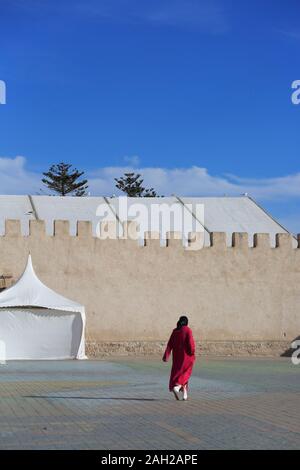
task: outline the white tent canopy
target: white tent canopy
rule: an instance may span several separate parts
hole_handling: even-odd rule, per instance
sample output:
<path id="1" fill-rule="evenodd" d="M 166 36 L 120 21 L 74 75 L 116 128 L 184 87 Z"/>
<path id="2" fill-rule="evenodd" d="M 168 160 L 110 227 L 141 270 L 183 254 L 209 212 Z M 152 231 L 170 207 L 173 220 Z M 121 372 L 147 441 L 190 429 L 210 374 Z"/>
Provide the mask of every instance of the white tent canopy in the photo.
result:
<path id="1" fill-rule="evenodd" d="M 0 293 L 0 339 L 5 345 L 7 359 L 69 359 L 74 358 L 85 359 L 85 310 L 83 306 L 58 294 L 43 284 L 38 278 L 33 268 L 31 257 L 29 254 L 26 269 L 16 284 Z"/>

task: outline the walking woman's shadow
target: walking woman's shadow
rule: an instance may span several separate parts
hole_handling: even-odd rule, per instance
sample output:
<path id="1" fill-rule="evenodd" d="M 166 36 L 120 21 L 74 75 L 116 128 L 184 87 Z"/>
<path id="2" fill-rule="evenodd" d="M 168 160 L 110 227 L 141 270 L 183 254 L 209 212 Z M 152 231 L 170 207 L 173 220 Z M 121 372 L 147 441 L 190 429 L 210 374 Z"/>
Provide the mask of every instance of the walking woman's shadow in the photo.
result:
<path id="1" fill-rule="evenodd" d="M 142 398 L 120 397 L 96 397 L 74 396 L 61 396 L 39 395 L 30 395 L 28 396 L 24 396 L 24 398 L 33 398 L 54 399 L 61 399 L 92 400 L 107 400 L 128 401 L 151 401 L 149 402 L 158 401 L 162 401 L 161 399 L 149 398 Z"/>

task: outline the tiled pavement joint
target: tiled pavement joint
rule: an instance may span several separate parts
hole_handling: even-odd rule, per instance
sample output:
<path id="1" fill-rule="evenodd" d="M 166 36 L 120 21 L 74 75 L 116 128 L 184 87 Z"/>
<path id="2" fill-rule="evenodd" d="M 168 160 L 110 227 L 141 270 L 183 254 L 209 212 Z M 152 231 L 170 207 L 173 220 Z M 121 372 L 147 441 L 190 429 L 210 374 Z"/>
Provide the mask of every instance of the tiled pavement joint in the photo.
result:
<path id="1" fill-rule="evenodd" d="M 300 445 L 300 367 L 293 366 L 289 359 L 236 359 L 198 358 L 190 386 L 190 401 L 177 403 L 168 391 L 168 377 L 170 365 L 163 364 L 159 358 L 128 358 L 110 359 L 110 361 L 10 362 L 4 367 L 0 367 L 0 449 L 192 449 L 298 449 Z"/>

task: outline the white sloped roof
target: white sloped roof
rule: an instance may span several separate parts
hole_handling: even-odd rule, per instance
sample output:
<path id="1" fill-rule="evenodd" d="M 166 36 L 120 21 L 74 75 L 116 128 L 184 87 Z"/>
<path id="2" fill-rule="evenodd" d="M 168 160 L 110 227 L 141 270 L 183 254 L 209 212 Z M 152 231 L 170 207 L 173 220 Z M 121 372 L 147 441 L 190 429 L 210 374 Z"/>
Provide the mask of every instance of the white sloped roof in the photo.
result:
<path id="1" fill-rule="evenodd" d="M 262 209 L 256 202 L 247 196 L 241 197 L 210 197 L 196 198 L 198 202 L 204 204 L 204 219 L 205 225 L 210 232 L 226 232 L 230 233 L 237 232 L 246 232 L 251 234 L 258 233 L 268 233 L 272 234 L 279 233 L 286 233 L 287 230 Z M 185 204 L 193 203 L 194 198 L 183 197 L 182 199 Z"/>
<path id="2" fill-rule="evenodd" d="M 5 290 L 0 293 L 0 308 L 9 307 L 22 307 L 26 306 L 35 307 L 43 307 L 49 309 L 61 310 L 63 311 L 78 312 L 84 315 L 84 307 L 78 303 L 70 300 L 57 293 L 42 283 L 38 278 L 33 268 L 31 257 L 29 254 L 26 268 L 19 280 L 11 287 Z"/>
<path id="3" fill-rule="evenodd" d="M 116 219 L 115 213 L 117 213 L 121 221 L 127 220 L 125 216 L 119 212 L 118 207 L 121 198 L 85 197 L 34 196 L 33 196 L 5 196 L 0 196 L 0 233 L 4 234 L 4 219 L 21 219 L 23 233 L 28 234 L 28 220 L 37 218 L 46 221 L 47 234 L 53 234 L 53 220 L 69 220 L 71 226 L 70 231 L 73 236 L 76 232 L 76 222 L 80 220 L 92 222 L 94 233 L 96 225 L 100 219 L 97 215 L 97 209 L 101 204 L 107 208 L 108 219 L 112 220 Z M 194 207 L 198 204 L 204 204 L 204 224 L 208 232 L 246 232 L 250 234 L 257 233 L 268 233 L 272 235 L 289 232 L 277 222 L 250 198 L 246 196 L 239 197 L 180 197 L 181 201 L 185 204 L 190 204 Z M 165 197 L 161 198 L 126 198 L 129 209 L 135 203 L 142 204 L 149 209 L 152 204 L 181 204 L 176 197 Z M 159 231 L 160 227 L 151 227 L 151 231 Z M 178 230 L 175 222 L 173 230 Z"/>

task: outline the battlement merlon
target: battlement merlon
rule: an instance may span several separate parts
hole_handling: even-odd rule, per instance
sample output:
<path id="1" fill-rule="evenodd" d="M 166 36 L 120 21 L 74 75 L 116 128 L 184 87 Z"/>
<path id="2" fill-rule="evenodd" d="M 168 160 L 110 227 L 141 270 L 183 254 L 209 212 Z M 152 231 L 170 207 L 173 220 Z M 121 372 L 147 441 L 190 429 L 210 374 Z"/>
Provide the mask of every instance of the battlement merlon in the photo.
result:
<path id="1" fill-rule="evenodd" d="M 241 250 L 254 249 L 263 250 L 271 248 L 271 235 L 267 233 L 257 233 L 253 235 L 253 248 L 248 246 L 252 236 L 245 232 L 233 232 L 231 238 L 231 244 L 228 245 L 228 234 L 225 232 L 214 232 L 210 233 L 209 247 L 204 245 L 204 232 L 193 232 L 189 233 L 187 246 L 183 248 L 183 234 L 177 231 L 173 232 L 168 232 L 163 236 L 158 231 L 146 231 L 141 237 L 138 224 L 134 221 L 127 221 L 120 224 L 114 221 L 99 222 L 96 228 L 96 232 L 93 231 L 93 224 L 89 221 L 76 221 L 76 233 L 71 235 L 69 230 L 74 223 L 71 224 L 69 220 L 54 220 L 52 234 L 46 234 L 46 222 L 42 220 L 29 220 L 29 232 L 25 236 L 22 232 L 22 227 L 21 220 L 13 219 L 5 219 L 5 230 L 1 238 L 44 237 L 58 237 L 62 239 L 75 238 L 98 238 L 101 243 L 108 239 L 117 240 L 128 240 L 137 242 L 142 239 L 143 243 L 139 246 L 149 247 L 150 246 L 158 246 L 168 248 L 180 248 L 190 251 L 195 251 L 202 248 L 220 251 L 225 251 L 228 249 Z M 275 235 L 275 249 L 286 250 L 300 248 L 300 233 L 295 237 L 289 233 L 279 233 Z M 164 245 L 159 242 L 163 237 L 167 243 Z"/>

